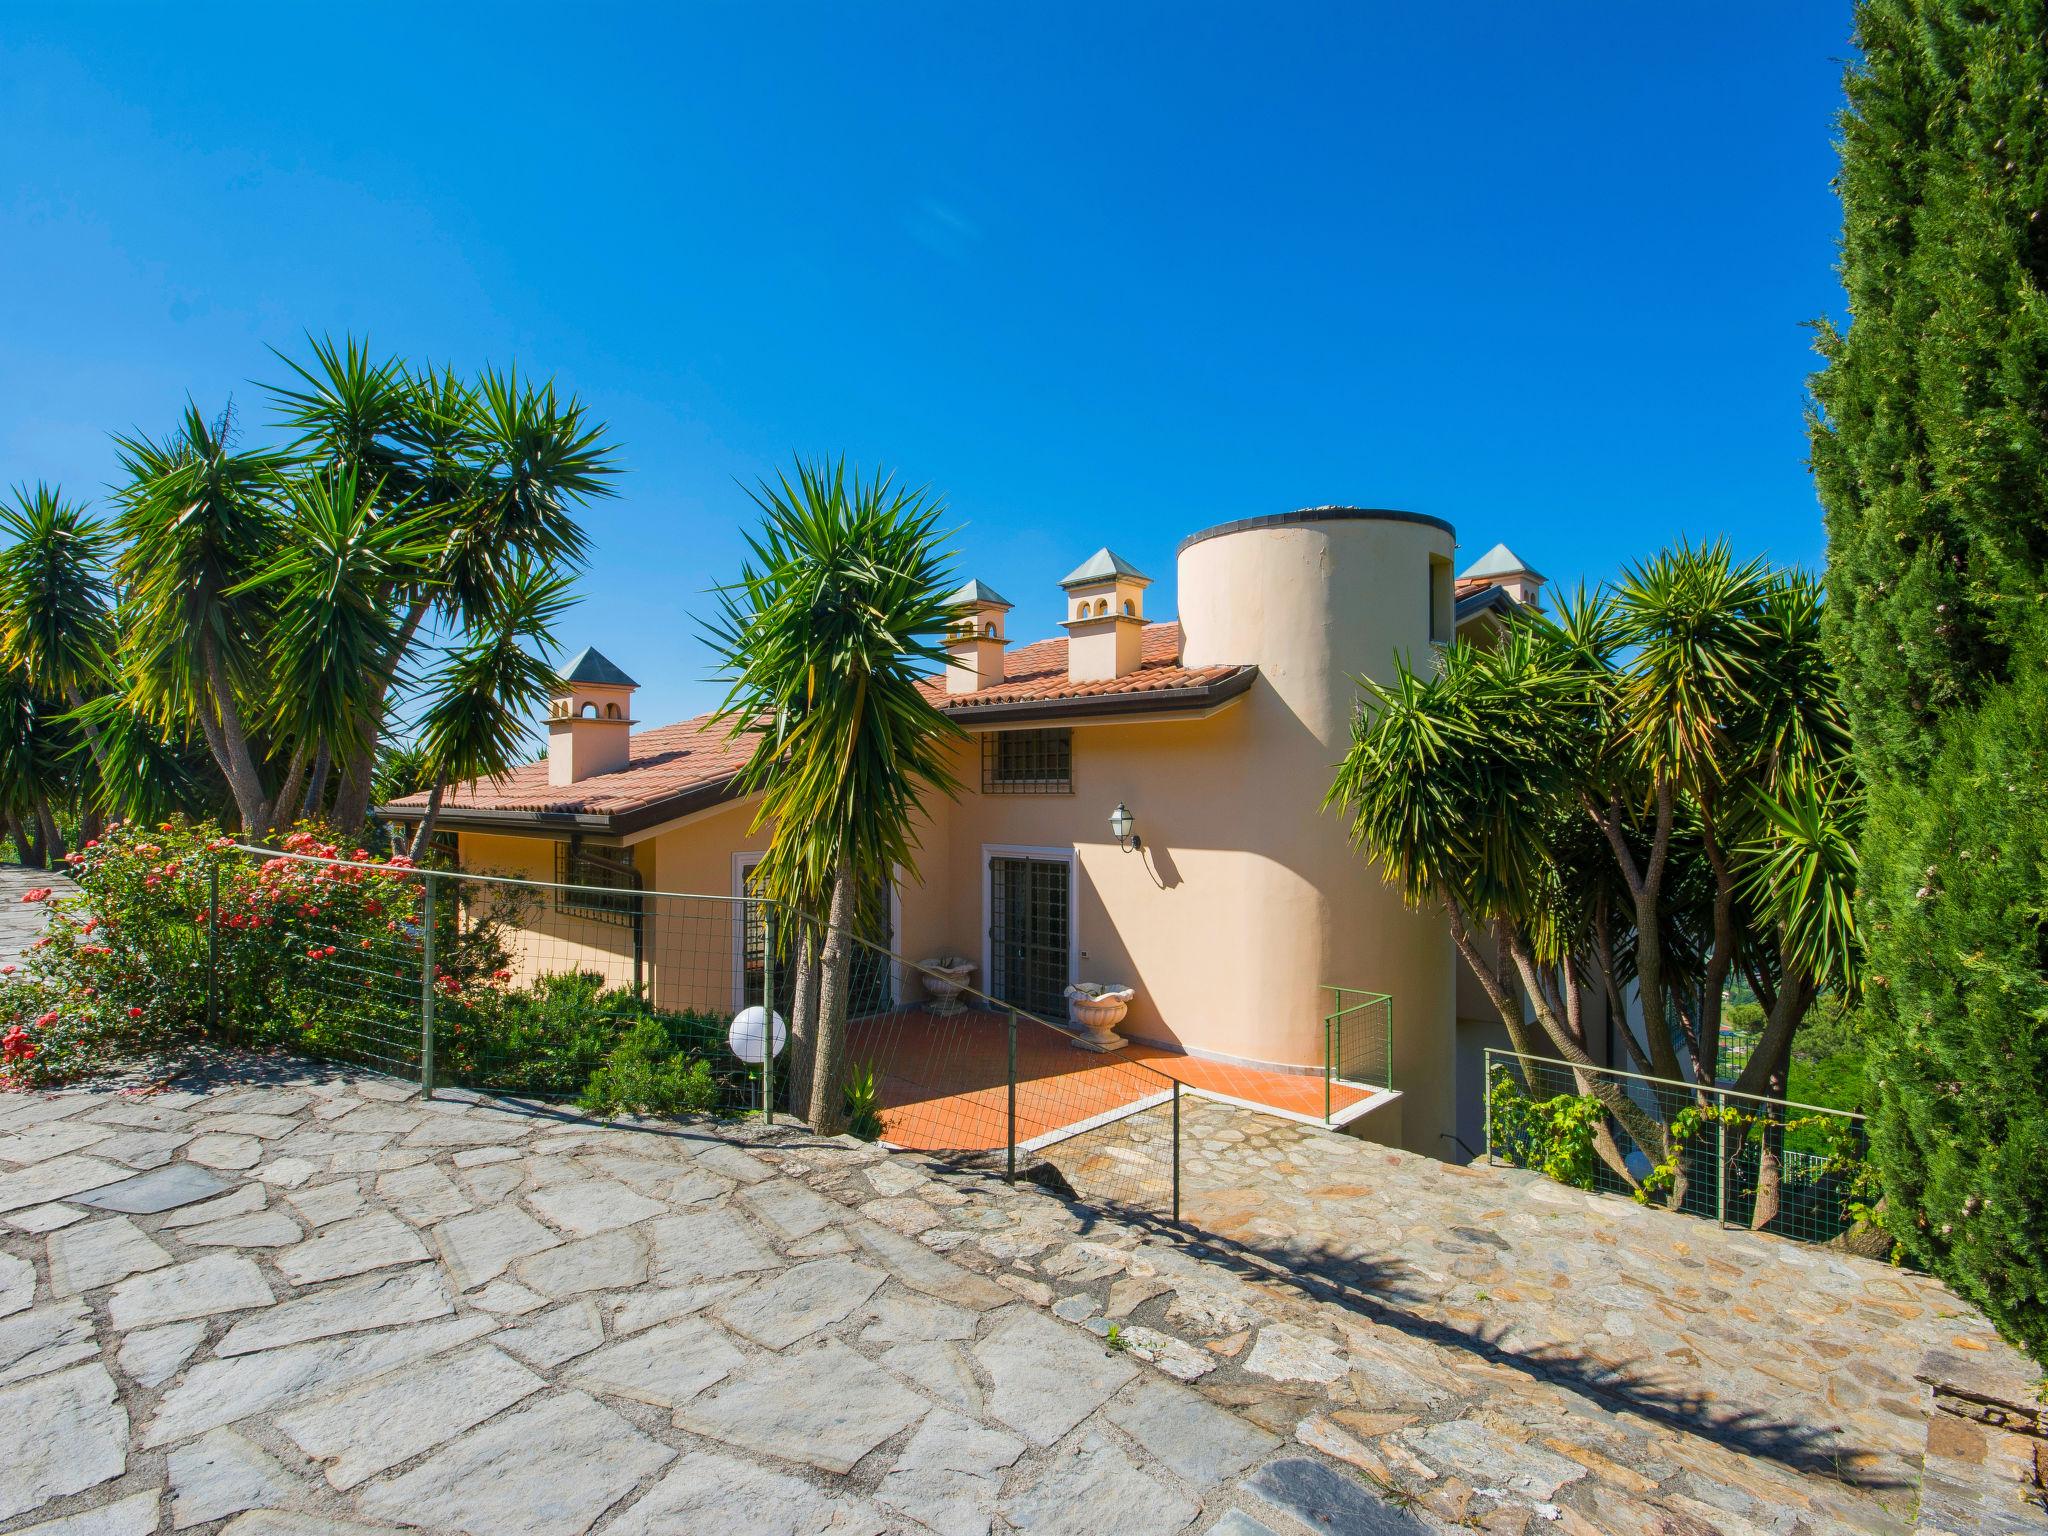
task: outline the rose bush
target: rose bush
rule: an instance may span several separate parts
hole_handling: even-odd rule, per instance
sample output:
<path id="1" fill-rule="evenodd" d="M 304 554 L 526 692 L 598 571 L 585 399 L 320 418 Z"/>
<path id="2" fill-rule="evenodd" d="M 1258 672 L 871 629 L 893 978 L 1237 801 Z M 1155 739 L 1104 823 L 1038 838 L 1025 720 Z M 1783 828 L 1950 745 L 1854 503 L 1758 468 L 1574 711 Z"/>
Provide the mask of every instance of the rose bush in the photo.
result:
<path id="1" fill-rule="evenodd" d="M 180 821 L 115 826 L 65 859 L 81 893 L 61 898 L 40 887 L 24 894 L 53 908 L 47 930 L 10 974 L 0 974 L 0 1042 L 0 1074 L 10 1086 L 38 1086 L 71 1078 L 111 1061 L 213 1035 L 226 1042 L 293 1049 L 401 1069 L 418 1051 L 424 881 L 410 861 L 339 846 L 306 827 L 285 838 L 280 856 L 241 853 L 213 823 Z M 451 997 L 494 994 L 502 985 L 504 907 L 475 915 L 464 909 L 464 892 L 443 889 L 435 916 L 437 986 Z"/>

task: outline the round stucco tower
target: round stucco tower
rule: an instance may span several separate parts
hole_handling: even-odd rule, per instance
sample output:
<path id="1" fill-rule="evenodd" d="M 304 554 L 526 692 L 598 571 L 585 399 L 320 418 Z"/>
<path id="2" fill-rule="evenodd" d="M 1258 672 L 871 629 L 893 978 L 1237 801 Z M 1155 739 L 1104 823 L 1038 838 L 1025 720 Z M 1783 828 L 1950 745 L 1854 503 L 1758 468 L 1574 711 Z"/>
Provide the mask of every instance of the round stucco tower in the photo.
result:
<path id="1" fill-rule="evenodd" d="M 1389 679 L 1397 654 L 1425 666 L 1432 643 L 1451 638 L 1453 527 L 1440 519 L 1407 512 L 1324 506 L 1223 524 L 1189 536 L 1178 549 L 1178 600 L 1186 666 L 1254 662 L 1259 678 L 1244 702 L 1244 728 L 1233 737 L 1244 757 L 1238 782 L 1246 847 L 1266 854 L 1248 862 L 1237 908 L 1244 930 L 1234 937 L 1226 1009 L 1259 1022 L 1263 1058 L 1288 1064 L 1321 1062 L 1325 983 L 1392 994 L 1395 1085 L 1402 1094 L 1399 1140 L 1413 1151 L 1443 1155 L 1439 1132 L 1455 1129 L 1455 956 L 1442 915 L 1411 910 L 1350 842 L 1342 815 L 1321 806 L 1347 746 L 1361 678 Z M 1393 1129 L 1368 1123 L 1359 1127 L 1378 1137 Z"/>

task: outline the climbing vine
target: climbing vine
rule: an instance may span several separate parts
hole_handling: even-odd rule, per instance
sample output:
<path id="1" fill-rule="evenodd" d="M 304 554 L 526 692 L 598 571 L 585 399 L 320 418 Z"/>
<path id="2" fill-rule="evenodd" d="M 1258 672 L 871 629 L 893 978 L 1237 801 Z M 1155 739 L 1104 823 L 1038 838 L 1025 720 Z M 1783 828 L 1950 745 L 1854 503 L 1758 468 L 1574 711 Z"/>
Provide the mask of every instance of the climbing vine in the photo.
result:
<path id="1" fill-rule="evenodd" d="M 1595 1136 L 1605 1112 L 1597 1098 L 1567 1092 L 1539 1102 L 1524 1093 L 1506 1067 L 1496 1063 L 1489 1098 L 1492 1149 L 1512 1165 L 1534 1169 L 1558 1181 L 1589 1190 L 1595 1186 Z"/>

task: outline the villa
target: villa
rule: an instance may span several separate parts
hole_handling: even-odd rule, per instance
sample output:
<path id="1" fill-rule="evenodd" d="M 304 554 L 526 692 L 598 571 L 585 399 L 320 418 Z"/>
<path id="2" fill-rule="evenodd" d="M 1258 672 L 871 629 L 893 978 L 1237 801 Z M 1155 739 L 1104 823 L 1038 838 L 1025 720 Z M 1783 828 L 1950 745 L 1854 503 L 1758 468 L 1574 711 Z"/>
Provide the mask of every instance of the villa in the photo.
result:
<path id="1" fill-rule="evenodd" d="M 949 666 L 924 691 L 966 730 L 954 767 L 962 792 L 924 805 L 916 870 L 876 884 L 861 921 L 867 935 L 901 956 L 957 956 L 973 964 L 973 986 L 1044 1017 L 1065 1018 L 1069 983 L 1101 980 L 1135 988 L 1124 1034 L 1192 1059 L 1280 1073 L 1324 1073 L 1329 985 L 1391 996 L 1391 1062 L 1360 1133 L 1438 1157 L 1479 1144 L 1480 1051 L 1507 1040 L 1454 951 L 1441 915 L 1409 910 L 1321 805 L 1347 741 L 1360 677 L 1387 678 L 1395 658 L 1482 631 L 1537 595 L 1544 580 L 1502 545 L 1454 576 L 1455 530 L 1442 519 L 1403 511 L 1322 507 L 1219 524 L 1188 536 L 1178 548 L 1178 618 L 1147 614 L 1148 576 L 1104 548 L 1023 611 L 1058 619 L 1063 636 L 1012 645 L 1013 604 L 980 580 L 958 594 L 966 617 L 948 640 Z M 566 667 L 549 714 L 547 760 L 448 792 L 440 818 L 462 868 L 580 887 L 522 918 L 520 965 L 528 972 L 593 964 L 633 976 L 663 1006 L 737 1007 L 759 992 L 762 941 L 755 928 L 731 923 L 729 938 L 664 943 L 646 931 L 670 893 L 741 897 L 769 834 L 733 781 L 748 746 L 700 719 L 640 731 L 631 716 L 635 680 L 593 649 Z M 885 961 L 858 977 L 856 1009 L 918 1005 L 917 989 Z M 417 821 L 424 795 L 380 807 L 385 818 Z"/>

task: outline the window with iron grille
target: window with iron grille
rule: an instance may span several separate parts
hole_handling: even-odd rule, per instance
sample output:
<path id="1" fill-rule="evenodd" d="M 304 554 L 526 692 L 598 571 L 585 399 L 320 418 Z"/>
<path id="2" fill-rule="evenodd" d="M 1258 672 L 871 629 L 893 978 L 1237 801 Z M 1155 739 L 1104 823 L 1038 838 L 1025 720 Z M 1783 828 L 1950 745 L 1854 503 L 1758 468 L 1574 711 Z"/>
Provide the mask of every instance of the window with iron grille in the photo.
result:
<path id="1" fill-rule="evenodd" d="M 1072 792 L 1071 732 L 1063 728 L 987 732 L 981 736 L 983 794 L 1064 794 Z"/>
<path id="2" fill-rule="evenodd" d="M 556 890 L 554 894 L 554 910 L 621 925 L 631 925 L 637 910 L 640 878 L 633 866 L 631 850 L 620 848 L 590 848 L 566 842 L 555 843 Z M 567 886 L 605 888 L 601 889 L 560 889 Z"/>

